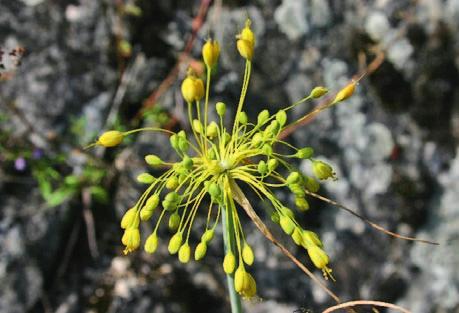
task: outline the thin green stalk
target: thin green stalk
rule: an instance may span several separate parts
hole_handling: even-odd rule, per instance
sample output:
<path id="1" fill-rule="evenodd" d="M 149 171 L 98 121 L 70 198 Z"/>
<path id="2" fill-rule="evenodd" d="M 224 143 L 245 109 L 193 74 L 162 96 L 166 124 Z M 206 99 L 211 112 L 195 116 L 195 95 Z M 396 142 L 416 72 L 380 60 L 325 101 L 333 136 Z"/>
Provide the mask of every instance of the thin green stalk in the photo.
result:
<path id="1" fill-rule="evenodd" d="M 234 286 L 234 279 L 231 274 L 227 274 L 227 281 L 229 296 L 230 296 L 231 310 L 232 313 L 242 313 L 241 300 L 239 294 L 235 291 Z M 222 223 L 224 240 L 224 244 L 225 254 L 229 252 L 232 248 L 230 242 L 230 237 L 234 237 L 234 228 L 231 221 L 227 221 L 226 214 L 221 214 L 222 218 Z M 227 210 L 227 208 L 224 209 Z"/>

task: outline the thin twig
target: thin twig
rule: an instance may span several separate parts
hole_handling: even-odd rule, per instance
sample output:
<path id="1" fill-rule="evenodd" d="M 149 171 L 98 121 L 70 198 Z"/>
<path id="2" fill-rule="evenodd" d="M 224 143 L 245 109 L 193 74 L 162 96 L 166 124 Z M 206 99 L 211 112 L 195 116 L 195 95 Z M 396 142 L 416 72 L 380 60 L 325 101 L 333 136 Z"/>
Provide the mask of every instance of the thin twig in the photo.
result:
<path id="1" fill-rule="evenodd" d="M 314 119 L 316 115 L 325 109 L 329 107 L 330 101 L 334 98 L 327 97 L 317 105 L 315 109 L 304 116 L 297 121 L 293 124 L 285 128 L 279 135 L 279 139 L 284 139 L 290 135 L 299 128 L 308 124 Z M 384 60 L 385 56 L 383 52 L 379 51 L 377 55 L 373 61 L 362 71 L 353 76 L 356 77 L 361 77 L 365 75 L 369 75 L 378 69 Z"/>
<path id="2" fill-rule="evenodd" d="M 439 243 L 431 241 L 412 237 L 404 236 L 388 230 L 377 224 L 360 215 L 353 210 L 341 204 L 318 194 L 305 190 L 305 193 L 313 197 L 335 206 L 346 211 L 347 212 L 355 216 L 375 229 L 393 237 L 406 240 L 411 241 L 419 242 L 434 245 L 439 245 Z"/>
<path id="3" fill-rule="evenodd" d="M 148 98 L 144 101 L 141 110 L 137 113 L 136 119 L 140 118 L 144 112 L 155 105 L 159 97 L 166 92 L 169 88 L 175 81 L 178 75 L 181 65 L 188 59 L 194 43 L 197 37 L 198 32 L 201 28 L 204 23 L 207 12 L 211 2 L 211 0 L 201 0 L 199 10 L 197 16 L 193 19 L 192 26 L 192 32 L 186 43 L 184 50 L 180 54 L 175 65 L 170 71 L 166 77 L 156 89 L 152 91 Z"/>
<path id="4" fill-rule="evenodd" d="M 355 300 L 357 301 L 352 301 L 336 305 L 325 310 L 321 313 L 330 313 L 336 311 L 340 309 L 347 309 L 356 306 L 366 305 L 370 305 L 378 307 L 383 307 L 392 309 L 405 313 L 412 313 L 412 312 L 399 306 L 392 304 L 380 301 L 360 300 Z"/>
<path id="5" fill-rule="evenodd" d="M 90 191 L 88 188 L 82 188 L 83 217 L 85 222 L 88 242 L 90 253 L 92 258 L 95 259 L 99 256 L 99 253 L 97 244 L 95 227 L 94 218 L 91 208 L 92 199 Z"/>

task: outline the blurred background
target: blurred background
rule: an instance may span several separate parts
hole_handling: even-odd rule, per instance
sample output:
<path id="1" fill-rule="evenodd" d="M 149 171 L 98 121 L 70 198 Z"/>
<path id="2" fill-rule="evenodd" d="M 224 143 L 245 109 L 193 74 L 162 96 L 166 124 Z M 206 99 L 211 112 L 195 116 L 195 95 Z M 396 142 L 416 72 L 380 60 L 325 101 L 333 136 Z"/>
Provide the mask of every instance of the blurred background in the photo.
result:
<path id="1" fill-rule="evenodd" d="M 0 286 L 0 313 L 40 312 L 49 313 L 109 313 L 230 312 L 225 279 L 221 266 L 223 253 L 221 237 L 214 240 L 204 261 L 182 265 L 167 253 L 168 230 L 163 229 L 159 251 L 151 256 L 141 251 L 123 257 L 119 219 L 143 191 L 134 178 L 146 169 L 142 156 L 151 152 L 167 159 L 172 156 L 165 137 L 148 134 L 135 137 L 119 148 L 108 151 L 102 149 L 82 150 L 104 130 L 156 125 L 171 129 L 188 128 L 179 86 L 189 65 L 201 71 L 200 48 L 209 33 L 220 41 L 222 48 L 220 63 L 213 83 L 212 102 L 225 101 L 229 110 L 234 109 L 242 82 L 243 62 L 236 52 L 234 37 L 249 15 L 257 37 L 253 76 L 245 108 L 253 118 L 262 107 L 273 112 L 307 95 L 314 86 L 323 85 L 337 92 L 355 75 L 369 69 L 352 98 L 292 132 L 288 140 L 300 147 L 310 145 L 321 159 L 329 161 L 336 168 L 340 180 L 322 185 L 320 193 L 343 204 L 392 231 L 440 242 L 440 247 L 403 241 L 375 231 L 348 213 L 317 201 L 311 201 L 311 210 L 301 217 L 301 224 L 319 233 L 324 241 L 337 282 L 328 284 L 342 299 L 373 299 L 396 303 L 418 313 L 459 312 L 459 157 L 457 153 L 459 134 L 459 0 L 253 0 L 0 0 Z M 253 227 L 247 219 L 245 229 L 256 256 L 253 272 L 258 284 L 258 299 L 243 303 L 247 312 L 322 312 L 332 301 Z M 265 216 L 270 229 L 304 262 L 304 250 L 299 249 Z M 289 118 L 300 118 L 318 103 L 308 103 L 296 109 Z M 307 172 L 305 164 L 297 163 Z"/>

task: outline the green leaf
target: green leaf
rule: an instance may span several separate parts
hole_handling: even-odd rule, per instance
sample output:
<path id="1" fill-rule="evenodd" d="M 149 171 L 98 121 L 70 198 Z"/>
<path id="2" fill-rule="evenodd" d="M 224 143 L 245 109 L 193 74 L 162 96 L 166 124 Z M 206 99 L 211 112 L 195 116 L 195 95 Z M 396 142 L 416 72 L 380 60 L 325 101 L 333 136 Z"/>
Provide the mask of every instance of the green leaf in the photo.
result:
<path id="1" fill-rule="evenodd" d="M 90 187 L 90 192 L 96 201 L 103 203 L 107 203 L 108 201 L 108 193 L 103 187 L 99 186 L 94 186 Z"/>

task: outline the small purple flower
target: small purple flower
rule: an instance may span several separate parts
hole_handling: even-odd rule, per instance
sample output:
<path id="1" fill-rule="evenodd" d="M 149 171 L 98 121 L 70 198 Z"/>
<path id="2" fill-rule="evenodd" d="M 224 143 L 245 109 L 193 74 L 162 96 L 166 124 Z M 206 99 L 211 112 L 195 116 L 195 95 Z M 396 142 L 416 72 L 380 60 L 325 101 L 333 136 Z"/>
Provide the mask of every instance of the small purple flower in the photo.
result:
<path id="1" fill-rule="evenodd" d="M 34 160 L 38 160 L 42 158 L 43 156 L 43 150 L 39 148 L 35 148 L 32 153 L 32 157 Z"/>
<path id="2" fill-rule="evenodd" d="M 17 171 L 24 171 L 27 165 L 26 160 L 22 157 L 18 157 L 15 161 L 14 166 Z"/>

